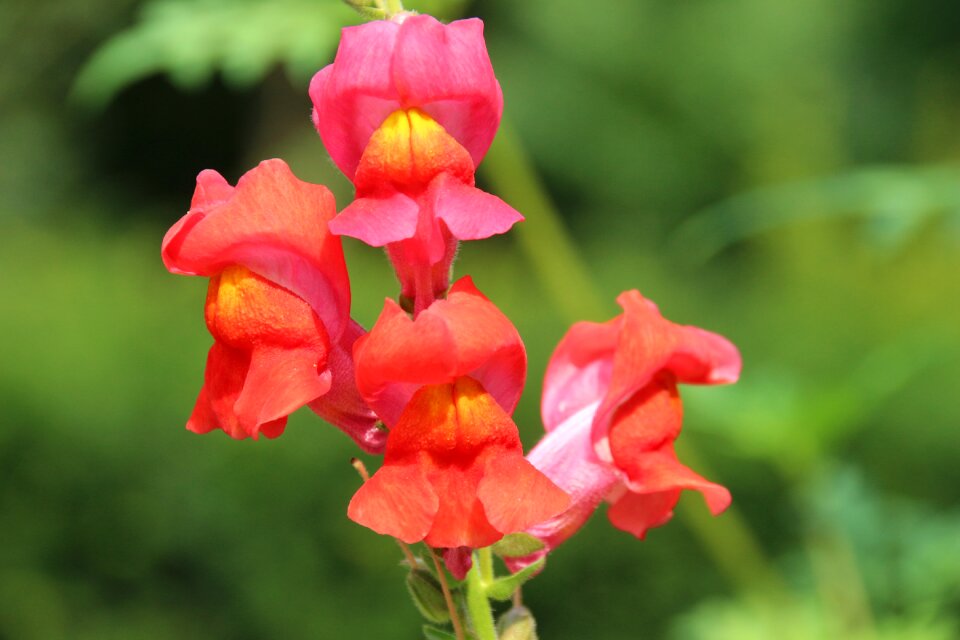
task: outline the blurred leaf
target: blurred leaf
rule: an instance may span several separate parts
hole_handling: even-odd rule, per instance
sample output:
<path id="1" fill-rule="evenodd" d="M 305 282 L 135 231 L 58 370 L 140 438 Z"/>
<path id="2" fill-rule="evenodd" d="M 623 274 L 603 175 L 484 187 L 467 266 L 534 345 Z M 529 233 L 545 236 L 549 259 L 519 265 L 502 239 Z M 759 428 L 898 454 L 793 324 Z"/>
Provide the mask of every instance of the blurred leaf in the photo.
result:
<path id="1" fill-rule="evenodd" d="M 868 419 L 908 383 L 929 367 L 955 356 L 960 348 L 946 336 L 921 330 L 878 345 L 858 362 L 848 363 L 847 368 L 824 379 L 803 376 L 792 371 L 773 369 L 753 370 L 736 385 L 721 395 L 693 387 L 684 391 L 691 411 L 704 416 L 696 422 L 706 429 L 713 429 L 732 440 L 747 455 L 764 457 L 792 470 L 804 467 L 837 442 L 866 424 Z"/>
<path id="2" fill-rule="evenodd" d="M 773 637 L 782 640 L 808 640 L 816 638 L 842 638 L 846 640 L 951 640 L 956 638 L 957 626 L 948 619 L 931 619 L 922 615 L 899 616 L 881 619 L 874 628 L 857 631 L 839 630 L 835 621 L 811 598 L 803 598 L 784 604 L 759 604 L 754 600 L 743 600 L 707 603 L 697 608 L 691 613 L 678 619 L 670 636 L 671 640 L 768 640 Z"/>
<path id="3" fill-rule="evenodd" d="M 677 254 L 692 262 L 705 262 L 732 244 L 798 221 L 817 218 L 858 218 L 865 221 L 865 238 L 883 248 L 895 249 L 907 242 L 925 221 L 939 217 L 949 220 L 960 213 L 960 167 L 953 165 L 919 167 L 884 167 L 855 169 L 847 173 L 819 179 L 762 188 L 728 199 L 697 214 L 678 229 L 672 240 Z"/>
<path id="4" fill-rule="evenodd" d="M 910 500 L 885 496 L 868 484 L 856 470 L 841 466 L 820 474 L 804 491 L 803 500 L 814 531 L 836 531 L 850 541 L 867 590 L 878 607 L 887 610 L 904 610 L 918 614 L 933 615 L 949 611 L 960 605 L 960 510 L 935 510 L 924 504 Z"/>
<path id="5" fill-rule="evenodd" d="M 228 83 L 238 87 L 250 86 L 261 80 L 275 64 L 283 63 L 291 77 L 301 82 L 331 60 L 339 39 L 340 28 L 360 22 L 360 17 L 338 0 L 152 0 L 145 3 L 139 23 L 114 36 L 95 52 L 76 78 L 72 95 L 81 102 L 95 107 L 102 106 L 128 85 L 156 73 L 165 72 L 175 84 L 185 89 L 194 88 L 208 81 L 214 72 L 220 71 Z M 462 0 L 436 0 L 422 3 L 442 15 L 460 7 Z"/>
<path id="6" fill-rule="evenodd" d="M 339 3 L 301 0 L 153 0 L 145 5 L 139 23 L 109 39 L 90 59 L 80 73 L 73 88 L 74 96 L 82 102 L 94 106 L 103 105 L 126 86 L 155 73 L 165 72 L 178 87 L 191 88 L 206 83 L 215 71 L 220 70 L 228 82 L 236 86 L 248 86 L 258 81 L 277 63 L 284 63 L 291 75 L 299 79 L 306 78 L 329 60 L 335 48 L 340 29 L 355 16 Z"/>

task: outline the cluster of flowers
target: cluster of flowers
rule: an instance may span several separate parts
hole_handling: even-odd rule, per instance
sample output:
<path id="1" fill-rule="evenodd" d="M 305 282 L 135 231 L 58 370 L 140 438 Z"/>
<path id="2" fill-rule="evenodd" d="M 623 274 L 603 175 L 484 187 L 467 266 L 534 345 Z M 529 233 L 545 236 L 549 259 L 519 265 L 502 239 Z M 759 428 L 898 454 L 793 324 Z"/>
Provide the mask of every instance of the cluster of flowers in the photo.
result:
<path id="1" fill-rule="evenodd" d="M 527 532 L 544 543 L 534 554 L 509 560 L 513 570 L 530 564 L 573 534 L 605 499 L 612 524 L 639 537 L 669 520 L 682 489 L 700 490 L 715 515 L 731 502 L 727 490 L 700 477 L 679 462 L 673 448 L 683 418 L 677 383 L 719 384 L 736 381 L 741 363 L 736 348 L 719 335 L 664 320 L 655 305 L 633 290 L 619 296 L 623 314 L 606 323 L 576 323 L 561 341 L 547 368 L 542 406 L 546 435 L 526 458 L 511 415 L 522 392 L 527 366 L 524 346 L 512 322 L 465 277 L 449 284 L 458 243 L 503 233 L 523 217 L 502 200 L 475 187 L 474 174 L 493 139 L 501 117 L 503 98 L 486 50 L 479 19 L 462 20 L 445 25 L 428 16 L 404 14 L 345 30 L 334 62 L 317 73 L 310 86 L 314 123 L 333 161 L 354 182 L 356 198 L 338 214 L 328 189 L 298 180 L 282 160 L 267 160 L 241 177 L 234 188 L 216 171 L 200 172 L 189 212 L 168 231 L 162 243 L 162 259 L 172 273 L 210 277 L 204 317 L 215 341 L 208 355 L 204 384 L 186 428 L 199 433 L 219 429 L 236 439 L 280 436 L 290 413 L 305 405 L 350 436 L 365 452 L 384 455 L 382 467 L 357 492 L 348 506 L 349 518 L 380 533 L 446 551 L 449 568 L 462 575 L 464 552 L 490 545 L 513 532 Z M 350 318 L 351 289 L 339 236 L 345 235 L 386 250 L 401 285 L 398 301 L 388 299 L 369 333 Z"/>

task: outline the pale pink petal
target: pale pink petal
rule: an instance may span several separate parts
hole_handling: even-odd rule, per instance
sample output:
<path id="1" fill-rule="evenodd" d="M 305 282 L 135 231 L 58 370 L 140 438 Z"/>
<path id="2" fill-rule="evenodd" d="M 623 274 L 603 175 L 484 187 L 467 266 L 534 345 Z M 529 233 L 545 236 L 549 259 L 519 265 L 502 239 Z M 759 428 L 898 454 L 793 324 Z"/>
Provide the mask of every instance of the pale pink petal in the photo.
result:
<path id="1" fill-rule="evenodd" d="M 539 559 L 570 537 L 587 521 L 604 498 L 620 481 L 616 471 L 597 457 L 591 441 L 591 425 L 597 404 L 582 409 L 547 434 L 527 455 L 527 460 L 570 496 L 570 506 L 558 515 L 526 529 L 526 532 L 540 539 L 546 544 L 546 548 L 532 555 L 508 560 L 508 566 L 515 571 Z"/>
<path id="2" fill-rule="evenodd" d="M 609 388 L 620 321 L 618 318 L 605 323 L 580 322 L 573 325 L 557 346 L 549 361 L 545 376 L 541 408 L 545 429 L 550 431 L 587 405 L 599 403 Z"/>

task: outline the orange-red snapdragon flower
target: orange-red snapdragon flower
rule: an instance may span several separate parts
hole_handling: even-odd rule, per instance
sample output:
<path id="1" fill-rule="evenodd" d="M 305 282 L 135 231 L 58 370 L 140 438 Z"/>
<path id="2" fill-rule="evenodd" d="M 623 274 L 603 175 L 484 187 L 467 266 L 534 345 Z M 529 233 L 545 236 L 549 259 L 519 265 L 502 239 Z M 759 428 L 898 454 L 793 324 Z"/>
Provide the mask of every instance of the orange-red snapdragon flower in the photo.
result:
<path id="1" fill-rule="evenodd" d="M 198 434 L 220 428 L 234 438 L 277 436 L 284 430 L 288 414 L 307 403 L 370 451 L 382 450 L 384 436 L 375 427 L 376 417 L 361 401 L 353 380 L 351 349 L 362 330 L 349 319 L 350 291 L 340 240 L 328 232 L 327 223 L 335 212 L 333 197 L 325 187 L 299 181 L 282 160 L 267 160 L 243 176 L 234 188 L 215 170 L 200 173 L 189 212 L 166 233 L 162 246 L 162 258 L 170 272 L 210 277 L 205 313 L 207 325 L 215 340 L 208 357 L 204 383 L 187 427 Z"/>
<path id="2" fill-rule="evenodd" d="M 516 426 L 509 415 L 518 400 L 525 373 L 525 351 L 515 328 L 473 285 L 467 277 L 454 284 L 447 299 L 437 301 L 412 320 L 390 299 L 371 333 L 358 340 L 355 350 L 358 386 L 365 399 L 391 427 L 382 468 L 352 497 L 348 517 L 378 532 L 412 543 L 422 540 L 436 548 L 485 547 L 511 532 L 522 530 L 561 512 L 569 502 L 568 496 L 524 459 Z"/>
<path id="3" fill-rule="evenodd" d="M 723 337 L 692 326 L 681 326 L 662 318 L 655 304 L 631 290 L 617 298 L 625 313 L 604 324 L 581 322 L 574 325 L 558 345 L 550 361 L 545 378 L 542 411 L 547 434 L 527 458 L 573 498 L 567 511 L 526 531 L 546 542 L 546 549 L 533 556 L 509 561 L 514 568 L 528 564 L 558 545 L 578 530 L 603 500 L 610 502 L 608 517 L 613 525 L 642 539 L 649 529 L 669 522 L 683 489 L 700 491 L 714 516 L 726 509 L 731 499 L 726 488 L 706 480 L 678 461 L 673 444 L 681 431 L 682 409 L 677 383 L 724 384 L 737 381 L 742 363 L 737 349 Z"/>

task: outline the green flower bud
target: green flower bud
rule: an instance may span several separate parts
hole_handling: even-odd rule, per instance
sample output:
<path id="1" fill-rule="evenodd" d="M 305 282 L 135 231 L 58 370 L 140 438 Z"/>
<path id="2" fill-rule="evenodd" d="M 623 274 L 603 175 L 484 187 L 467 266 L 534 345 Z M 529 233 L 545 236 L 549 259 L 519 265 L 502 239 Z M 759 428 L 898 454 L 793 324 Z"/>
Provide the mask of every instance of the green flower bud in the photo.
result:
<path id="1" fill-rule="evenodd" d="M 512 608 L 500 617 L 497 624 L 498 632 L 500 640 L 538 640 L 538 636 L 536 632 L 536 623 L 531 612 L 525 607 L 519 606 Z"/>
<path id="2" fill-rule="evenodd" d="M 415 605 L 426 620 L 435 623 L 444 623 L 449 621 L 450 617 L 441 586 L 432 573 L 425 569 L 417 567 L 409 572 L 406 579 L 406 586 Z"/>

